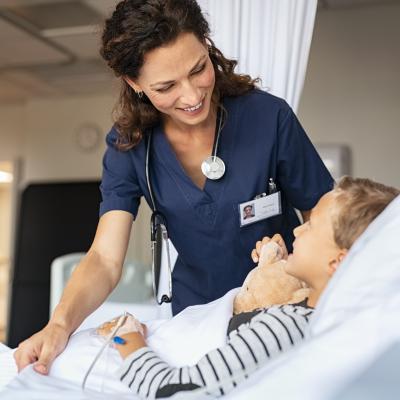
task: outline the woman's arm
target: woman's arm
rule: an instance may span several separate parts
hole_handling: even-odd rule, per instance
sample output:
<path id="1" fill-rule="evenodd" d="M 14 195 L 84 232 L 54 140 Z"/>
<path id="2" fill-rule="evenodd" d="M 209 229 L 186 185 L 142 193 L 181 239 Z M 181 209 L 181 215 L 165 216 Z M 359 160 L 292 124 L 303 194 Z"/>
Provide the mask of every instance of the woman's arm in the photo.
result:
<path id="1" fill-rule="evenodd" d="M 90 249 L 74 271 L 65 289 L 61 299 L 50 321 L 65 327 L 68 332 L 72 333 L 89 314 L 99 307 L 119 282 L 121 276 L 123 263 L 126 254 L 133 218 L 130 213 L 123 211 L 111 211 L 101 216 L 94 240 Z"/>
<path id="2" fill-rule="evenodd" d="M 94 241 L 90 249 L 73 273 L 65 289 L 60 302 L 57 306 L 52 317 L 45 328 L 20 344 L 14 355 L 19 370 L 34 362 L 36 371 L 44 374 L 48 373 L 50 366 L 55 357 L 63 351 L 70 335 L 90 313 L 94 311 L 107 297 L 119 281 L 130 235 L 133 217 L 130 213 L 123 211 L 110 211 L 102 216 L 99 222 Z"/>
<path id="3" fill-rule="evenodd" d="M 226 345 L 210 352 L 200 359 L 196 365 L 177 368 L 171 367 L 146 345 L 144 338 L 139 333 L 132 333 L 122 336 L 127 342 L 122 345 L 117 345 L 117 349 L 125 360 L 124 364 L 120 371 L 120 380 L 128 386 L 137 394 L 144 398 L 168 397 L 177 392 L 194 390 L 200 388 L 204 388 L 209 392 L 219 396 L 225 394 L 234 388 L 252 372 L 277 355 L 291 348 L 304 338 L 309 316 L 313 310 L 302 307 L 288 305 L 280 307 L 272 307 L 259 313 L 247 324 L 243 325 L 236 331 L 232 332 Z"/>

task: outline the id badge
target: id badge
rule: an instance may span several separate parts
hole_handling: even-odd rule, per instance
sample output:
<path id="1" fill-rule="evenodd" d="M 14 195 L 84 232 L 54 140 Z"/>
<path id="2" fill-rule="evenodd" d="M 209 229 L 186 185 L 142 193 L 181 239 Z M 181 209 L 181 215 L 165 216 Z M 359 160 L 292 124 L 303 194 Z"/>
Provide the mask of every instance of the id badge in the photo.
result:
<path id="1" fill-rule="evenodd" d="M 279 190 L 278 192 L 258 198 L 239 204 L 240 226 L 244 226 L 281 214 L 282 210 L 281 205 L 281 196 Z"/>

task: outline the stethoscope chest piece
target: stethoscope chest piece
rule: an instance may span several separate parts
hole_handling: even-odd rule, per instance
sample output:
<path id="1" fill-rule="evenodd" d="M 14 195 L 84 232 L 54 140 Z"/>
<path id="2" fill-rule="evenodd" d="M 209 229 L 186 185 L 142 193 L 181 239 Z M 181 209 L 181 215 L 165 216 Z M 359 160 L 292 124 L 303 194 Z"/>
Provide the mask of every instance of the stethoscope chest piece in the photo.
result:
<path id="1" fill-rule="evenodd" d="M 222 159 L 217 156 L 213 155 L 204 160 L 201 165 L 201 169 L 203 174 L 209 179 L 213 180 L 217 180 L 221 178 L 225 173 L 225 164 Z"/>

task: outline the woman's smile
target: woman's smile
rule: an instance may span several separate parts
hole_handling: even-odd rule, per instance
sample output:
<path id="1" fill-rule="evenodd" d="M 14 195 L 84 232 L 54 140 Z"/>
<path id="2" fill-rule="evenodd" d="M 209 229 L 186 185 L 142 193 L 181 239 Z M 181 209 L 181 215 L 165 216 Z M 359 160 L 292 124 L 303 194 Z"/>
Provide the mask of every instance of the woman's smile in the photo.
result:
<path id="1" fill-rule="evenodd" d="M 204 96 L 202 100 L 197 104 L 193 106 L 184 108 L 179 108 L 177 109 L 185 113 L 185 115 L 192 116 L 196 116 L 202 112 L 203 112 L 204 108 L 204 101 L 206 96 Z"/>

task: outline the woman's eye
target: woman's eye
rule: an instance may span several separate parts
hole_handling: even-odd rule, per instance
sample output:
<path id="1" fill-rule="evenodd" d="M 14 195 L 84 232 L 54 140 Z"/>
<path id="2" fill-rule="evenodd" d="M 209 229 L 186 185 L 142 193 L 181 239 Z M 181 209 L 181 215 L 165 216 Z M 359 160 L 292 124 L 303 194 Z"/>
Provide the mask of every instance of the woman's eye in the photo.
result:
<path id="1" fill-rule="evenodd" d="M 198 68 L 192 72 L 192 75 L 197 74 L 201 72 L 205 69 L 205 65 L 206 65 L 205 63 Z"/>
<path id="2" fill-rule="evenodd" d="M 204 63 L 204 64 L 197 68 L 196 70 L 192 71 L 191 75 L 199 74 L 201 72 L 205 69 L 206 63 Z M 157 89 L 156 90 L 157 92 L 162 93 L 166 92 L 171 89 L 174 85 L 172 84 L 173 85 L 169 85 L 169 86 Z"/>
<path id="3" fill-rule="evenodd" d="M 169 86 L 157 89 L 156 88 L 157 92 L 163 93 L 166 92 L 173 87 L 173 85 L 169 85 Z"/>

